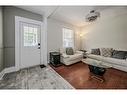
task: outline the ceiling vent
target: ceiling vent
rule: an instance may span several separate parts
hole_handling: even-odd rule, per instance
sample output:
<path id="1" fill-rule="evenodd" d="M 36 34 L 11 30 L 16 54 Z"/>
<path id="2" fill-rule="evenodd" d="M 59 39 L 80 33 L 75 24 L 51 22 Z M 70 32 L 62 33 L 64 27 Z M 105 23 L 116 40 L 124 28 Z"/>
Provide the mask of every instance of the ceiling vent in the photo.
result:
<path id="1" fill-rule="evenodd" d="M 97 20 L 98 17 L 100 17 L 100 13 L 94 10 L 90 11 L 91 12 L 87 15 L 86 16 L 86 21 L 88 22 L 92 22 L 96 20 Z"/>

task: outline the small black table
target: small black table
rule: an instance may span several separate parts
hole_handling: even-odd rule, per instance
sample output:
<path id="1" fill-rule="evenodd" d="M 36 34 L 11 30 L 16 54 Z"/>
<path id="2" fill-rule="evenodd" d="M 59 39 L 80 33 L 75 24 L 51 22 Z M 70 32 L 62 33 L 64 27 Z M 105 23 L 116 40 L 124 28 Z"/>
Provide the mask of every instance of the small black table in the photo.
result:
<path id="1" fill-rule="evenodd" d="M 51 64 L 56 67 L 61 66 L 62 65 L 60 61 L 60 53 L 58 52 L 50 52 L 50 64 Z"/>

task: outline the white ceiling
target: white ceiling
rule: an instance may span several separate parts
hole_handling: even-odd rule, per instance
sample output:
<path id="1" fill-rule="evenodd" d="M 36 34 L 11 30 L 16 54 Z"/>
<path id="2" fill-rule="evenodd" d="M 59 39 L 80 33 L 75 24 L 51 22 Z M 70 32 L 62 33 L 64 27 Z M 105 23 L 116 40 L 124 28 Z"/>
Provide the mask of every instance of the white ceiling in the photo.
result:
<path id="1" fill-rule="evenodd" d="M 52 18 L 66 22 L 73 24 L 77 26 L 83 26 L 89 23 L 85 22 L 85 17 L 90 11 L 91 10 L 95 9 L 96 10 L 100 11 L 106 8 L 107 7 L 98 7 L 84 6 L 70 6 L 72 7 L 68 6 L 62 6 L 64 7 L 59 7 L 51 17 Z"/>
<path id="2" fill-rule="evenodd" d="M 69 23 L 73 25 L 78 26 L 80 27 L 88 24 L 89 23 L 85 22 L 85 17 L 90 11 L 94 9 L 95 10 L 100 11 L 98 12 L 102 12 L 107 9 L 111 7 L 112 6 L 16 6 L 18 7 L 26 10 L 31 11 L 35 13 L 37 13 L 43 15 L 45 14 L 48 18 L 57 19 L 55 20 L 63 21 L 67 23 Z"/>
<path id="3" fill-rule="evenodd" d="M 25 10 L 26 10 L 39 14 L 48 16 L 58 7 L 56 6 L 16 6 Z"/>

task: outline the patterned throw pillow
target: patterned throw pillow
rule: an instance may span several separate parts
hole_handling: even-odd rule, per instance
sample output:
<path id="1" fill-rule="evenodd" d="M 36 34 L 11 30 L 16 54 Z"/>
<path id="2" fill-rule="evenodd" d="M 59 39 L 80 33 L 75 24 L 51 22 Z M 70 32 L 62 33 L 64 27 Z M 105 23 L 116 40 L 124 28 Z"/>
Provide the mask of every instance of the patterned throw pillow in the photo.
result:
<path id="1" fill-rule="evenodd" d="M 100 49 L 98 47 L 97 49 L 93 49 L 91 50 L 91 54 L 98 55 L 100 55 Z"/>
<path id="2" fill-rule="evenodd" d="M 112 58 L 122 59 L 126 59 L 126 53 L 127 52 L 123 51 L 114 50 L 112 54 Z"/>
<path id="3" fill-rule="evenodd" d="M 107 57 L 111 57 L 112 55 L 113 49 L 111 48 L 100 48 L 101 56 Z"/>
<path id="4" fill-rule="evenodd" d="M 67 49 L 66 47 L 66 54 L 69 55 L 73 55 L 74 53 L 74 52 L 72 47 L 68 47 Z"/>

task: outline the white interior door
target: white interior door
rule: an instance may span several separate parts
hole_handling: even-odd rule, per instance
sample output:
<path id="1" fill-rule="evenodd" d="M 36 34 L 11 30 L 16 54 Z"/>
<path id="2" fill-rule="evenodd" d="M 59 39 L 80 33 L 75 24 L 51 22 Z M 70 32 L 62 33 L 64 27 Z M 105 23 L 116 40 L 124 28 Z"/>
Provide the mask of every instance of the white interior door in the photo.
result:
<path id="1" fill-rule="evenodd" d="M 21 55 L 20 68 L 25 68 L 37 65 L 41 64 L 40 63 L 40 36 L 41 26 L 39 24 L 35 24 L 30 22 L 31 23 L 27 22 L 20 22 L 20 28 L 19 26 L 20 30 L 20 36 L 21 34 L 20 39 L 20 43 L 21 53 L 20 53 Z"/>

